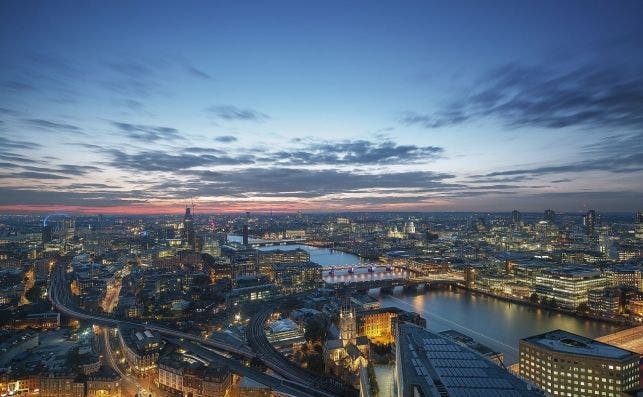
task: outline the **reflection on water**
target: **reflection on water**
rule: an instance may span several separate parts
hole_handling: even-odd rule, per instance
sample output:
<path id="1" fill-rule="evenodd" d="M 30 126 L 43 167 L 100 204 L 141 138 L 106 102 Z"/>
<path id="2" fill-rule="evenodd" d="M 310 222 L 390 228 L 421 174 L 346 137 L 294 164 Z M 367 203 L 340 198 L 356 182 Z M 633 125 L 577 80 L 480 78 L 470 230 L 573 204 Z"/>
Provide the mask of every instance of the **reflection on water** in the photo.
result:
<path id="1" fill-rule="evenodd" d="M 428 328 L 433 331 L 442 331 L 448 329 L 455 329 L 504 354 L 506 364 L 516 363 L 518 357 L 518 341 L 523 338 L 556 329 L 562 329 L 592 338 L 600 336 L 620 330 L 619 326 L 599 321 L 582 319 L 568 315 L 511 303 L 497 299 L 480 295 L 475 295 L 467 291 L 452 289 L 432 291 L 419 295 L 384 295 L 378 297 L 383 307 L 392 306 L 415 312 L 426 318 Z"/>
<path id="2" fill-rule="evenodd" d="M 322 248 L 314 247 L 302 244 L 286 244 L 288 245 L 283 245 L 260 247 L 258 249 L 263 251 L 279 249 L 282 250 L 286 250 L 303 249 L 309 253 L 312 261 L 320 264 L 324 266 L 353 265 L 359 264 L 364 261 L 356 255 L 339 251 L 326 248 Z"/>

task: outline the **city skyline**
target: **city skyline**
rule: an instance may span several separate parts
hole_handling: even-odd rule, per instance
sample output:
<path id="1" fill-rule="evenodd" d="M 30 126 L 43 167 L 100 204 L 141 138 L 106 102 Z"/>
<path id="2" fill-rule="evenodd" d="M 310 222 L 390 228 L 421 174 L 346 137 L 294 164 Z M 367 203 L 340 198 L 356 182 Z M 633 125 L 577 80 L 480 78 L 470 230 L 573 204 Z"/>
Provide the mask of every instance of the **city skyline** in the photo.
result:
<path id="1" fill-rule="evenodd" d="M 389 4 L 216 4 L 194 1 L 189 4 L 123 3 L 113 7 L 98 4 L 5 2 L 0 5 L 0 181 L 0 212 L 56 212 L 122 214 L 177 213 L 177 208 L 195 203 L 197 212 L 487 211 L 556 212 L 639 212 L 643 188 L 643 30 L 640 23 L 643 7 L 639 2 L 494 3 L 492 7 L 474 2 Z"/>

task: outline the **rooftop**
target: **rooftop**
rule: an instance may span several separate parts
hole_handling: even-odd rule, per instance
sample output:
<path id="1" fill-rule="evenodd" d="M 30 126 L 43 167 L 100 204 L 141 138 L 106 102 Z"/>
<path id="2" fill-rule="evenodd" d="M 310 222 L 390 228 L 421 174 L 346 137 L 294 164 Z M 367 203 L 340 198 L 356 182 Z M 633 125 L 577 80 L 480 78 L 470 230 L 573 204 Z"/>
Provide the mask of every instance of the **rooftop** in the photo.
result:
<path id="1" fill-rule="evenodd" d="M 530 386 L 504 369 L 471 350 L 456 343 L 446 337 L 409 323 L 399 324 L 398 340 L 400 357 L 396 357 L 396 361 L 403 367 L 398 369 L 402 378 L 403 395 L 443 396 L 447 395 L 452 397 L 469 396 L 542 396 L 539 391 L 531 390 Z"/>
<path id="2" fill-rule="evenodd" d="M 562 330 L 556 330 L 522 339 L 526 342 L 544 347 L 551 350 L 564 353 L 575 354 L 593 357 L 598 357 L 614 359 L 622 359 L 630 357 L 636 353 L 623 349 L 585 337 Z"/>

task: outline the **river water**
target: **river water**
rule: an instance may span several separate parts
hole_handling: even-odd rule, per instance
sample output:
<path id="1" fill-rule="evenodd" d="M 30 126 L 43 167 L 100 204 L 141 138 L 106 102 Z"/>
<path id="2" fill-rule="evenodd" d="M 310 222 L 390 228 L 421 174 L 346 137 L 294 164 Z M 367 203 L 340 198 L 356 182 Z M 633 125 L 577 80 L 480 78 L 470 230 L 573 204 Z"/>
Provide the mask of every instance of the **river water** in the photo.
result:
<path id="1" fill-rule="evenodd" d="M 413 294 L 375 295 L 383 307 L 395 307 L 418 313 L 427 320 L 427 328 L 432 331 L 439 331 L 454 329 L 471 337 L 495 350 L 503 353 L 506 366 L 518 361 L 518 341 L 523 338 L 556 329 L 562 329 L 592 338 L 615 332 L 621 328 L 615 325 L 599 321 L 582 319 L 572 316 L 517 304 L 453 288 L 454 289 L 434 290 L 418 295 Z M 309 252 L 313 261 L 328 267 L 350 264 L 359 264 L 362 260 L 355 255 L 323 248 L 319 248 L 302 245 L 282 245 L 284 246 L 261 247 L 261 250 L 302 248 Z M 392 388 L 392 367 L 377 365 L 376 370 L 381 397 L 388 397 Z M 355 273 L 355 282 L 361 276 Z"/>

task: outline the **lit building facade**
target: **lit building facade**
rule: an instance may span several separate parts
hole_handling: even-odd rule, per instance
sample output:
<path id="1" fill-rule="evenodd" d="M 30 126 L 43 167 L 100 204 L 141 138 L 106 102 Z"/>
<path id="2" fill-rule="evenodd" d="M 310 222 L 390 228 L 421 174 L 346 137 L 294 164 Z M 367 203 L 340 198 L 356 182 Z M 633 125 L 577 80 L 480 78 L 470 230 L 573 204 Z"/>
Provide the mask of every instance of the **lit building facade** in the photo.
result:
<path id="1" fill-rule="evenodd" d="M 575 267 L 569 267 L 561 269 L 545 271 L 535 276 L 534 292 L 541 297 L 553 299 L 560 305 L 565 308 L 574 309 L 588 300 L 588 294 L 590 290 L 599 289 L 609 286 L 610 281 L 597 270 Z"/>
<path id="2" fill-rule="evenodd" d="M 272 265 L 273 279 L 280 290 L 284 293 L 294 293 L 306 291 L 318 288 L 322 285 L 322 266 L 313 262 L 304 262 L 302 263 L 281 263 Z"/>
<path id="3" fill-rule="evenodd" d="M 556 330 L 520 340 L 519 345 L 520 357 L 519 361 L 520 375 L 551 395 L 556 396 L 581 397 L 596 395 L 610 397 L 622 396 L 622 392 L 639 387 L 639 357 L 636 353 L 561 330 Z"/>

